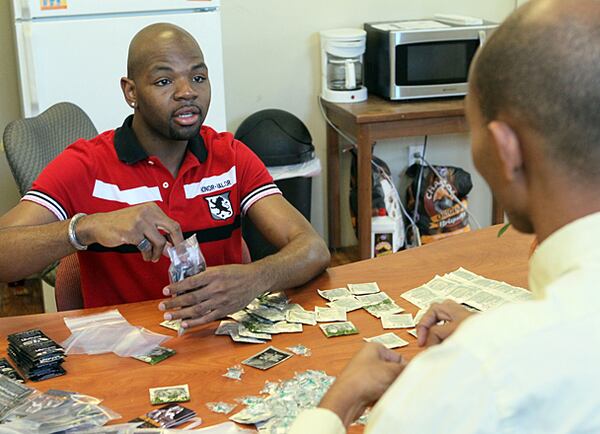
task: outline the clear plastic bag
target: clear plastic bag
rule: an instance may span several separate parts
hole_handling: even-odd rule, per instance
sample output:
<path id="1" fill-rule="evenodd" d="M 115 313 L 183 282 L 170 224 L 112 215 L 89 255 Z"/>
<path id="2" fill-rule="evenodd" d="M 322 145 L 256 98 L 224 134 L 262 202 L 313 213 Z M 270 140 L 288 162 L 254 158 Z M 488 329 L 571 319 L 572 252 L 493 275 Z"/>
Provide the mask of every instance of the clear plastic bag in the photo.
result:
<path id="1" fill-rule="evenodd" d="M 171 337 L 149 331 L 143 328 L 133 326 L 115 309 L 98 314 L 73 318 L 65 318 L 65 323 L 72 333 L 70 337 L 62 343 L 67 354 L 98 354 L 113 352 L 123 358 L 146 353 L 162 343 Z"/>
<path id="2" fill-rule="evenodd" d="M 115 344 L 112 351 L 116 354 L 122 357 L 129 357 L 140 354 L 144 354 L 159 346 L 161 343 L 170 338 L 170 336 L 162 335 L 140 327 L 133 327 L 122 339 L 121 341 Z"/>
<path id="3" fill-rule="evenodd" d="M 319 158 L 315 158 L 306 162 L 297 164 L 281 166 L 269 166 L 267 168 L 274 181 L 278 181 L 298 177 L 315 177 L 321 173 L 321 163 Z"/>
<path id="4" fill-rule="evenodd" d="M 178 282 L 188 277 L 198 274 L 206 269 L 206 262 L 202 254 L 195 234 L 179 244 L 168 248 L 167 252 L 170 258 L 171 262 L 169 269 L 169 278 L 171 283 Z"/>
<path id="5" fill-rule="evenodd" d="M 198 432 L 204 434 L 249 434 L 257 432 L 253 430 L 243 429 L 239 427 L 233 422 L 225 422 L 220 424 L 193 431 L 194 432 Z"/>
<path id="6" fill-rule="evenodd" d="M 22 403 L 29 396 L 35 393 L 35 389 L 29 387 L 4 375 L 0 375 L 0 415 L 3 419 L 13 409 Z"/>
<path id="7" fill-rule="evenodd" d="M 36 391 L 17 406 L 10 410 L 2 417 L 2 421 L 12 421 L 17 419 L 24 418 L 43 410 L 50 408 L 55 408 L 63 405 L 66 399 L 69 399 L 69 395 L 65 392 L 51 390 L 43 394 L 38 391 Z"/>
<path id="8" fill-rule="evenodd" d="M 169 268 L 169 279 L 171 283 L 175 283 L 202 272 L 206 269 L 206 262 L 202 254 L 195 234 L 190 237 L 179 244 L 168 248 L 167 252 L 171 260 L 171 264 Z M 182 336 L 185 331 L 184 327 L 179 327 L 177 331 L 178 336 Z M 191 291 L 180 291 L 172 297 L 178 296 Z M 180 322 L 181 320 L 176 320 Z"/>
<path id="9" fill-rule="evenodd" d="M 65 431 L 88 429 L 105 425 L 109 421 L 120 418 L 120 415 L 100 405 L 100 401 L 96 398 L 84 395 L 74 394 L 69 394 L 67 398 L 63 399 L 61 404 L 57 405 L 50 405 L 44 408 L 40 408 L 24 417 L 4 424 L 5 427 L 18 431 L 34 434 L 50 434 Z"/>
<path id="10" fill-rule="evenodd" d="M 137 427 L 143 423 L 141 421 L 136 423 L 127 423 L 115 425 L 104 427 L 96 427 L 89 430 L 81 430 L 75 431 L 79 434 L 133 434 L 137 432 Z"/>
<path id="11" fill-rule="evenodd" d="M 71 332 L 74 332 L 94 326 L 108 326 L 127 322 L 117 309 L 111 310 L 95 314 L 77 317 L 65 317 L 64 322 Z"/>

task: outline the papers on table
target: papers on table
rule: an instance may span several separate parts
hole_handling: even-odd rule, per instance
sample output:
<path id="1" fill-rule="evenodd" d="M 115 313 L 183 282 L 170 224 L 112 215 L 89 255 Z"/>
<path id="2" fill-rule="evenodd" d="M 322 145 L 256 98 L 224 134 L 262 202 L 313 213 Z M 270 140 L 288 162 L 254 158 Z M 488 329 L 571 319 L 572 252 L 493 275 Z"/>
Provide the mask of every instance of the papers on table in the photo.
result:
<path id="1" fill-rule="evenodd" d="M 486 311 L 500 306 L 506 303 L 524 301 L 531 299 L 531 293 L 525 289 L 513 286 L 507 283 L 485 278 L 462 268 L 442 276 L 436 276 L 425 284 L 401 294 L 403 298 L 421 309 L 426 310 L 432 303 L 450 299 L 480 311 Z"/>
<path id="2" fill-rule="evenodd" d="M 360 308 L 381 321 L 382 330 L 403 329 L 411 333 L 433 302 L 440 302 L 450 299 L 462 304 L 470 310 L 485 311 L 510 302 L 517 302 L 531 299 L 531 293 L 524 289 L 502 282 L 483 277 L 463 268 L 441 276 L 435 276 L 429 282 L 403 293 L 401 297 L 420 308 L 414 317 L 400 306 L 386 293 L 381 291 L 376 282 L 360 283 L 348 283 L 348 287 L 318 290 L 319 295 L 325 300 L 327 307 L 315 306 L 313 310 L 305 310 L 301 305 L 291 303 L 284 294 L 277 293 L 264 295 L 253 301 L 243 310 L 229 315 L 230 320 L 223 320 L 214 334 L 221 335 L 229 335 L 235 342 L 250 343 L 265 343 L 272 339 L 272 334 L 291 333 L 303 333 L 303 325 L 312 326 L 319 324 L 327 336 L 337 336 L 358 333 L 358 329 L 349 326 L 348 316 Z M 387 345 L 396 344 L 388 339 L 395 339 L 392 333 L 382 335 Z"/>

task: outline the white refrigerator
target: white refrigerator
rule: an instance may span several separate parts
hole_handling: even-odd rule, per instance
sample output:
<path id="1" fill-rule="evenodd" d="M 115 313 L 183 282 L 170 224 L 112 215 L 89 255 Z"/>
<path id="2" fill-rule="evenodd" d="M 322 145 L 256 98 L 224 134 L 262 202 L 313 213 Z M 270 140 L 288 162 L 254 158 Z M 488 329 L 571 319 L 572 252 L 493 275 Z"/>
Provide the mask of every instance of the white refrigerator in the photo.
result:
<path id="1" fill-rule="evenodd" d="M 209 71 L 212 88 L 212 101 L 205 123 L 219 131 L 224 131 L 226 127 L 220 11 L 220 0 L 12 0 L 20 85 L 22 113 L 26 117 L 35 116 L 57 102 L 68 101 L 77 104 L 88 114 L 100 132 L 120 126 L 125 117 L 133 111 L 125 102 L 120 87 L 120 78 L 126 75 L 127 50 L 132 37 L 145 26 L 159 22 L 169 22 L 184 28 L 196 38 L 202 48 Z"/>

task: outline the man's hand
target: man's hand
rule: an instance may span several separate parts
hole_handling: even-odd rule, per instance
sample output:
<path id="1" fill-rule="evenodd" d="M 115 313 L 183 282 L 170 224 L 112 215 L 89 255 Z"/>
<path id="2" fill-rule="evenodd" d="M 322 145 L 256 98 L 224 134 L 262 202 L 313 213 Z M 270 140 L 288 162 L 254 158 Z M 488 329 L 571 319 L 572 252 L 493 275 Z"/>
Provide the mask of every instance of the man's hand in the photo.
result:
<path id="1" fill-rule="evenodd" d="M 243 309 L 255 298 L 260 295 L 266 290 L 265 283 L 261 278 L 260 268 L 255 264 L 240 265 L 235 264 L 211 267 L 196 275 L 189 277 L 179 282 L 168 285 L 163 292 L 166 296 L 175 295 L 182 292 L 191 291 L 174 298 L 162 301 L 159 305 L 159 310 L 170 311 L 164 314 L 166 319 L 184 319 L 182 327 L 187 328 L 207 323 Z"/>
<path id="2" fill-rule="evenodd" d="M 346 428 L 363 413 L 366 407 L 379 399 L 403 370 L 406 365 L 399 354 L 386 348 L 382 344 L 368 343 L 349 363 L 322 400 L 319 406 L 331 410 L 339 416 Z"/>
<path id="3" fill-rule="evenodd" d="M 147 249 L 140 250 L 145 261 L 151 261 L 155 262 L 159 260 L 168 241 L 164 234 L 168 235 L 173 244 L 177 244 L 183 241 L 183 235 L 179 224 L 170 218 L 154 203 L 147 203 L 141 205 L 129 207 L 113 212 L 93 214 L 82 218 L 77 227 L 77 235 L 80 241 L 87 245 L 94 243 L 98 243 L 106 247 L 115 247 L 125 244 L 137 245 L 146 238 L 149 242 Z"/>
<path id="4" fill-rule="evenodd" d="M 417 325 L 418 345 L 422 347 L 427 345 L 427 347 L 439 344 L 449 337 L 464 320 L 473 314 L 457 303 L 451 300 L 447 300 L 442 303 L 433 303 Z M 441 325 L 437 325 L 441 321 L 446 321 Z"/>

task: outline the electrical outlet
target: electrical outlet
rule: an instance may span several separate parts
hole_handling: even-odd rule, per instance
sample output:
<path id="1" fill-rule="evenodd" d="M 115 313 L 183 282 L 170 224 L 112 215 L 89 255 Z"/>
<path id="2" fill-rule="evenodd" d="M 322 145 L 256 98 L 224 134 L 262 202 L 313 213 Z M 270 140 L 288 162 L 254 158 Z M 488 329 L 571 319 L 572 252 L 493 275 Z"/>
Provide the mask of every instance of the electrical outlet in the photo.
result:
<path id="1" fill-rule="evenodd" d="M 417 163 L 421 163 L 421 160 L 414 155 L 417 154 L 421 156 L 423 155 L 424 147 L 423 145 L 412 145 L 408 147 L 408 166 L 410 167 L 412 164 Z"/>

